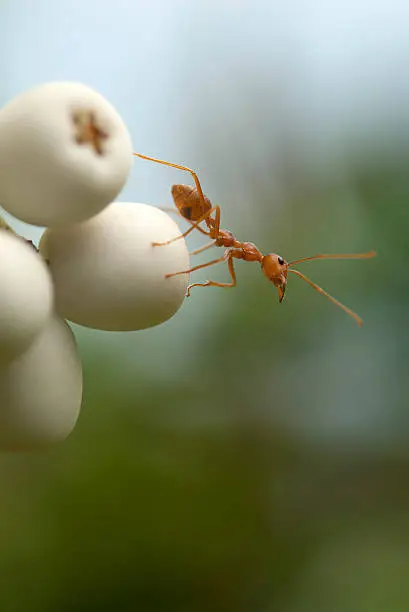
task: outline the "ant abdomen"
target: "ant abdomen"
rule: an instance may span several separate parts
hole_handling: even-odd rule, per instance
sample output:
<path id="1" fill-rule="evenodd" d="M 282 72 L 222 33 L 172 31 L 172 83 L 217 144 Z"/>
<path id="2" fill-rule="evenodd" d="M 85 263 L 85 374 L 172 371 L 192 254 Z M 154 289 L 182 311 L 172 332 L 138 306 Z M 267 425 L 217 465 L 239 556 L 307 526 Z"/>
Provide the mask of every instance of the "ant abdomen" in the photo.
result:
<path id="1" fill-rule="evenodd" d="M 212 208 L 210 200 L 204 195 L 204 202 L 199 195 L 197 189 L 191 186 L 180 184 L 172 185 L 171 191 L 175 204 L 182 216 L 188 220 L 195 221 L 199 219 Z"/>

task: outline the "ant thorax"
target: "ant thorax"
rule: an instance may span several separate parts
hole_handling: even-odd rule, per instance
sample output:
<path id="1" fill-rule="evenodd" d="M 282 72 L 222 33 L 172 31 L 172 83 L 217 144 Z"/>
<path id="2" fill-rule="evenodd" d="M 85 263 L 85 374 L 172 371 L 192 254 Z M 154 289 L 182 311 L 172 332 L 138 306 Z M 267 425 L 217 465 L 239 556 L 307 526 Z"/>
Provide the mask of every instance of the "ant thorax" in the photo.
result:
<path id="1" fill-rule="evenodd" d="M 236 246 L 237 241 L 235 237 L 231 231 L 227 230 L 219 230 L 218 235 L 215 242 L 216 246 L 218 246 L 231 247 Z"/>
<path id="2" fill-rule="evenodd" d="M 255 244 L 251 242 L 242 242 L 241 245 L 243 252 L 243 259 L 246 261 L 257 261 L 262 262 L 263 256 L 261 252 Z"/>

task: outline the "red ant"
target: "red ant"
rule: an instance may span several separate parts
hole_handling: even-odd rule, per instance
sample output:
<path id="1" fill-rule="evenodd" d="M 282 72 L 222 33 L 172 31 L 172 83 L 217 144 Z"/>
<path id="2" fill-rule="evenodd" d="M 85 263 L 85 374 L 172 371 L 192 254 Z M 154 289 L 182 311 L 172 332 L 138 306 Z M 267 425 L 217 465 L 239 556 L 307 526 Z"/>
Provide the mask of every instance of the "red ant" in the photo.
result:
<path id="1" fill-rule="evenodd" d="M 199 286 L 236 287 L 236 276 L 232 259 L 241 259 L 245 261 L 255 261 L 260 263 L 263 273 L 274 284 L 278 291 L 280 304 L 285 296 L 288 271 L 303 279 L 313 288 L 347 313 L 361 326 L 363 322 L 358 315 L 333 297 L 299 271 L 292 268 L 293 265 L 316 259 L 367 259 L 376 256 L 375 251 L 356 254 L 321 254 L 288 262 L 274 252 L 264 256 L 254 243 L 238 241 L 230 230 L 220 229 L 220 206 L 212 206 L 209 199 L 204 195 L 197 175 L 194 171 L 187 167 L 137 153 L 133 153 L 137 157 L 183 170 L 190 173 L 197 188 L 180 184 L 172 186 L 172 194 L 176 207 L 180 213 L 192 226 L 182 234 L 172 239 L 162 243 L 153 243 L 154 246 L 163 246 L 185 237 L 195 229 L 211 238 L 211 242 L 192 252 L 192 256 L 213 246 L 225 247 L 226 249 L 222 257 L 186 270 L 166 275 L 166 278 L 182 274 L 188 274 L 197 270 L 214 265 L 223 261 L 227 262 L 232 281 L 228 283 L 222 283 L 208 280 L 204 282 L 190 284 L 187 289 L 186 297 L 190 297 L 190 292 L 193 287 Z M 199 226 L 203 221 L 208 229 Z"/>

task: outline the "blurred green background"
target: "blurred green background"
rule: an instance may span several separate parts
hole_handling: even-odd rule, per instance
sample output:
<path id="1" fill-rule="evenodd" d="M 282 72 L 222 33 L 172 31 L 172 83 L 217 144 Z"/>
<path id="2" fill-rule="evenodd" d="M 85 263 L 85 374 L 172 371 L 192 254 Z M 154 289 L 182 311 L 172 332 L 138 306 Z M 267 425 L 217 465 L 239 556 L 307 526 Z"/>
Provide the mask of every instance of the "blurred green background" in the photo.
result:
<path id="1" fill-rule="evenodd" d="M 234 290 L 196 289 L 173 319 L 155 329 L 129 334 L 113 334 L 75 328 L 84 366 L 85 392 L 82 415 L 75 431 L 65 443 L 41 455 L 0 456 L 0 610 L 6 612 L 102 611 L 129 612 L 402 612 L 409 610 L 409 330 L 408 326 L 409 274 L 409 6 L 402 1 L 296 0 L 286 3 L 263 1 L 54 1 L 0 1 L 0 103 L 34 84 L 57 79 L 81 80 L 103 92 L 119 109 L 131 131 L 136 151 L 195 167 L 208 196 L 222 207 L 222 225 L 267 252 L 274 251 L 289 260 L 317 253 L 378 250 L 377 260 L 309 263 L 301 269 L 364 318 L 363 329 L 297 278 L 291 277 L 283 304 L 256 265 L 237 264 L 238 286 Z M 190 181 L 183 173 L 138 160 L 122 198 L 169 207 L 171 183 Z M 15 227 L 36 240 L 41 231 L 15 223 Z M 212 279 L 227 279 L 227 269 L 210 269 Z M 199 234 L 188 241 L 192 249 L 203 244 Z"/>

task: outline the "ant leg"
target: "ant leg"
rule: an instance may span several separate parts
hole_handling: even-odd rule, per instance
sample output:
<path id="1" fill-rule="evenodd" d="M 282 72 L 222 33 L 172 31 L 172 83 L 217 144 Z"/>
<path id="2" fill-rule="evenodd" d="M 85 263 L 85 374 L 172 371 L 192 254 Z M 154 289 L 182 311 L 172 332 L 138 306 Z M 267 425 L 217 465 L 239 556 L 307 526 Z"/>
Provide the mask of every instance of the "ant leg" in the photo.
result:
<path id="1" fill-rule="evenodd" d="M 169 166 L 178 169 L 185 171 L 191 174 L 195 183 L 197 191 L 202 202 L 204 208 L 206 208 L 206 203 L 201 185 L 198 177 L 195 171 L 185 166 L 173 163 L 141 154 L 134 152 L 133 155 L 138 157 L 142 159 Z M 220 226 L 220 207 L 215 207 L 210 211 L 198 222 L 202 222 L 212 212 L 216 211 L 216 217 L 215 228 L 218 233 Z M 196 225 L 195 227 L 202 233 L 206 235 L 211 235 L 203 229 Z M 169 243 L 154 243 L 154 246 L 158 246 L 163 245 Z"/>
<path id="2" fill-rule="evenodd" d="M 173 213 L 177 215 L 191 225 L 195 222 L 183 216 L 178 209 L 171 207 L 159 207 L 159 209 L 164 211 L 165 212 L 169 213 Z M 209 236 L 209 233 L 202 228 L 200 227 L 195 228 L 197 229 L 202 233 L 203 233 L 207 236 Z M 158 244 L 159 243 L 155 243 L 155 246 L 158 246 Z"/>
<path id="3" fill-rule="evenodd" d="M 167 274 L 166 273 L 165 278 L 169 278 L 175 276 L 183 274 L 189 274 L 200 269 L 211 266 L 226 260 L 229 256 L 230 253 L 228 249 L 223 255 L 223 256 L 219 258 L 203 264 L 200 264 L 189 269 L 173 273 Z"/>
<path id="4" fill-rule="evenodd" d="M 202 228 L 198 227 L 201 222 L 202 222 L 214 212 L 216 211 L 216 217 L 217 217 L 219 206 L 215 206 L 202 215 L 197 221 L 193 222 L 190 228 L 183 233 L 167 241 L 158 243 L 153 241 L 152 246 L 162 246 L 167 245 L 175 241 L 185 237 L 189 234 L 196 228 L 204 234 L 211 237 L 211 231 L 207 232 Z"/>
<path id="5" fill-rule="evenodd" d="M 195 266 L 190 269 L 178 272 L 165 275 L 165 278 L 169 278 L 175 276 L 183 274 L 188 274 L 197 270 L 214 265 L 223 261 L 227 260 L 228 264 L 229 271 L 232 279 L 232 283 L 221 283 L 213 281 L 208 280 L 202 283 L 195 283 L 188 286 L 186 294 L 186 297 L 189 297 L 191 289 L 195 286 L 202 286 L 233 287 L 237 284 L 235 272 L 233 262 L 233 257 L 231 254 L 230 250 L 226 250 L 223 256 L 215 260 L 202 264 Z"/>
<path id="6" fill-rule="evenodd" d="M 228 266 L 232 281 L 231 283 L 222 283 L 208 280 L 202 283 L 194 283 L 188 286 L 186 293 L 186 297 L 190 297 L 190 292 L 193 287 L 202 287 L 211 286 L 228 288 L 236 286 L 237 282 L 236 280 L 236 276 L 233 263 L 233 257 L 230 255 L 228 258 Z"/>
<path id="7" fill-rule="evenodd" d="M 179 210 L 173 207 L 158 207 L 165 212 L 169 213 L 173 213 L 176 214 L 181 217 L 184 218 L 182 214 L 181 214 Z"/>
<path id="8" fill-rule="evenodd" d="M 146 160 L 165 165 L 185 171 L 190 173 L 194 181 L 200 198 L 205 208 L 205 201 L 203 192 L 201 186 L 200 182 L 196 173 L 191 169 L 185 166 L 173 163 L 148 156 L 133 152 L 133 155 Z"/>
<path id="9" fill-rule="evenodd" d="M 195 255 L 204 251 L 214 246 L 215 246 L 216 242 L 212 240 L 212 241 L 201 247 L 190 252 L 189 251 L 189 255 Z"/>
<path id="10" fill-rule="evenodd" d="M 213 229 L 217 236 L 219 234 L 220 226 L 220 206 L 215 206 L 215 217 Z"/>

